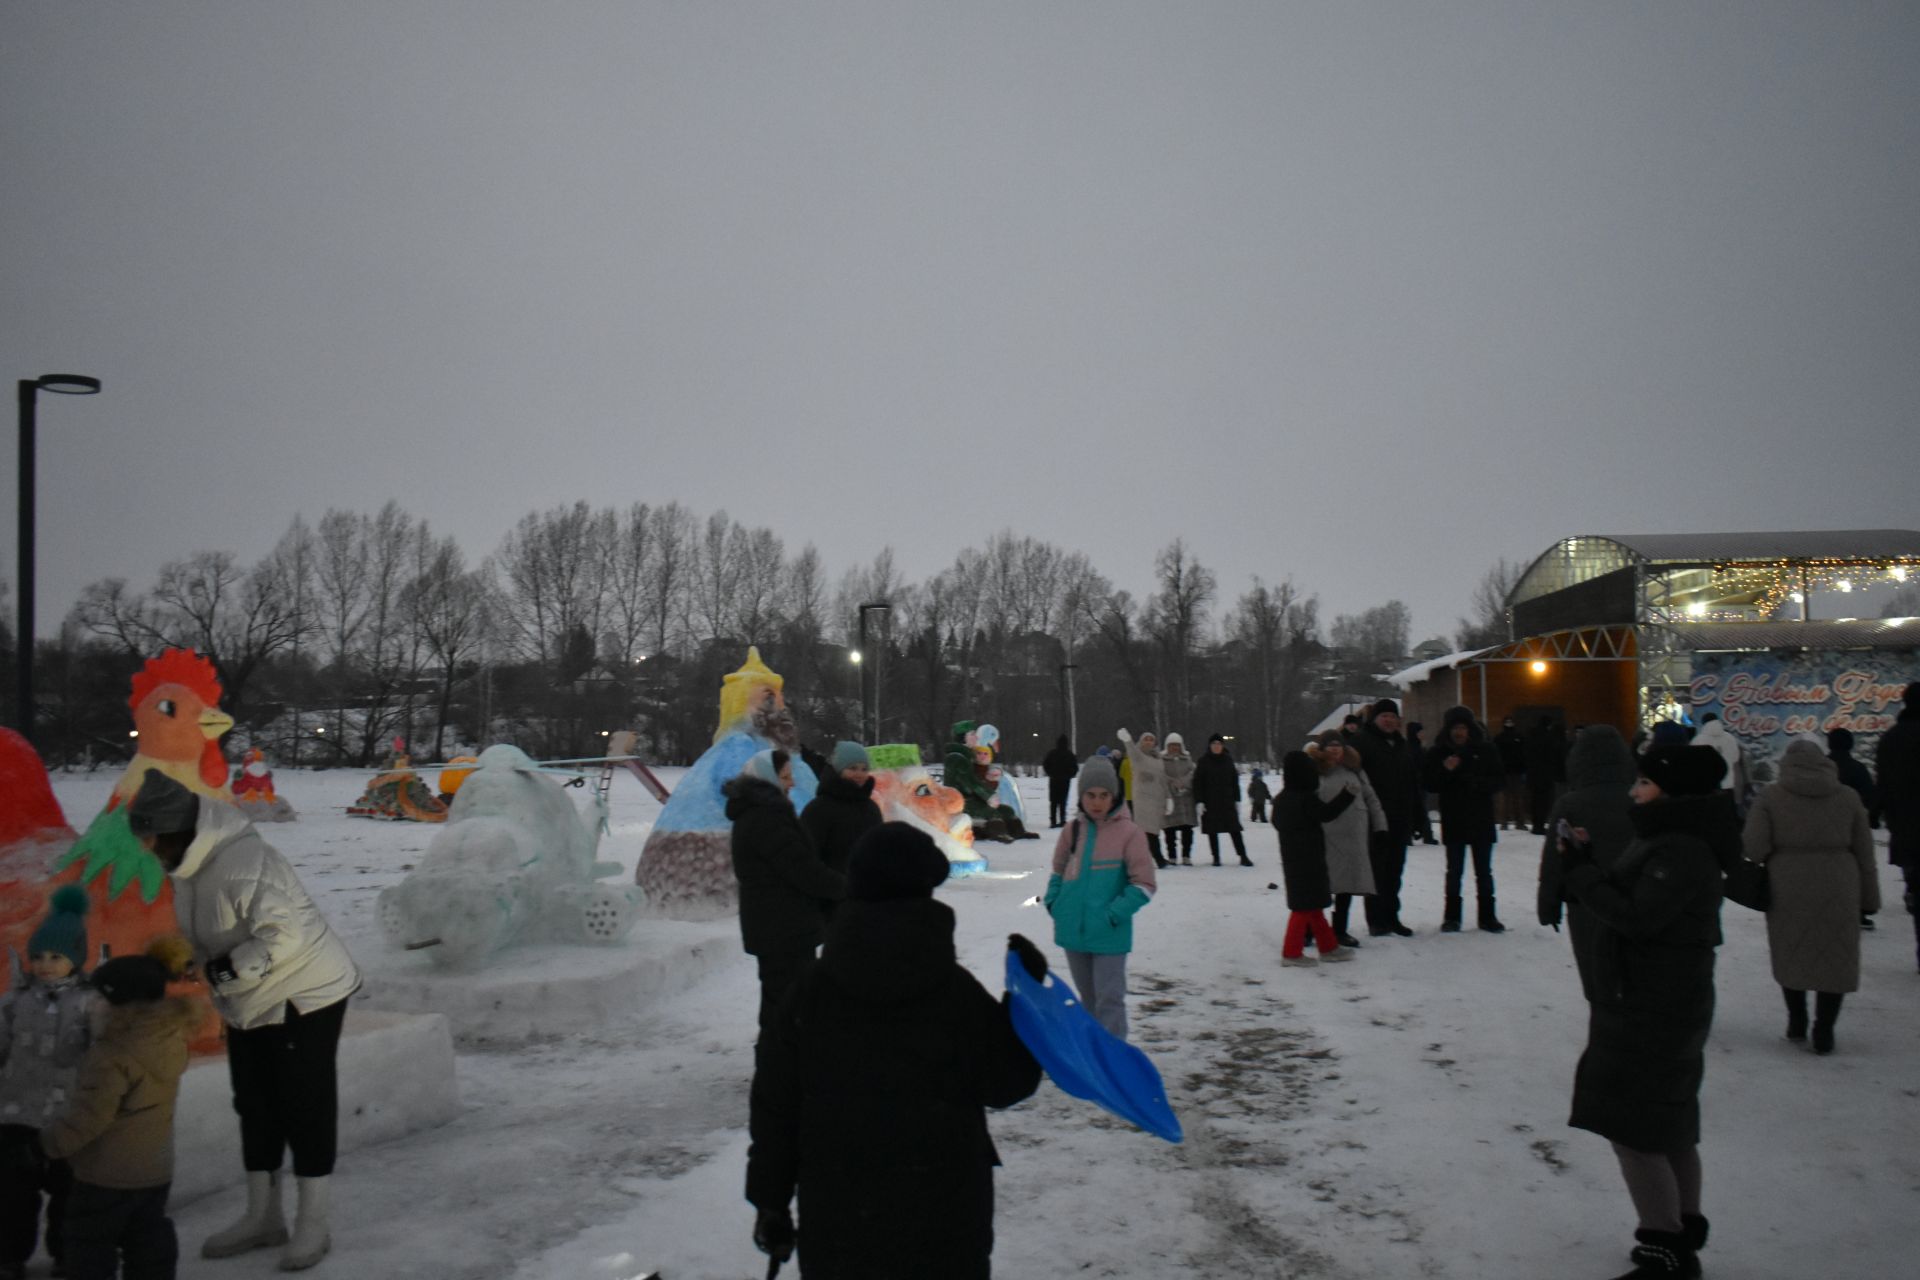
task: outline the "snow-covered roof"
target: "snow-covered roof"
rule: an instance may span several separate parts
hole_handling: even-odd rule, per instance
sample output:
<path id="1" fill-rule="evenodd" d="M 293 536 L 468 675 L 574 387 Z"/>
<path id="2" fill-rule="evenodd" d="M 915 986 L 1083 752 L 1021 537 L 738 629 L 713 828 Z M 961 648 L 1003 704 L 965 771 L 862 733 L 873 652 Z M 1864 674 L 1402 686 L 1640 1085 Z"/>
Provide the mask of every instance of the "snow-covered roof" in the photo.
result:
<path id="1" fill-rule="evenodd" d="M 1483 647 L 1458 651 L 1408 667 L 1387 677 L 1389 682 L 1402 689 L 1407 689 L 1423 681 L 1439 670 L 1457 667 L 1467 659 L 1489 651 Z"/>

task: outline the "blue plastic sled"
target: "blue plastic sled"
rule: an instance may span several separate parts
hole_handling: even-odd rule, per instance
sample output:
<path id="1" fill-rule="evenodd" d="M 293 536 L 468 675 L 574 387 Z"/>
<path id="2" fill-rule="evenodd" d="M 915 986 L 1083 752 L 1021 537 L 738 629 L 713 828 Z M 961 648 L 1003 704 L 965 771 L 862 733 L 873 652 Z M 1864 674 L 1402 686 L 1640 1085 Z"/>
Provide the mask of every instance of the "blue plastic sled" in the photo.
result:
<path id="1" fill-rule="evenodd" d="M 1011 1018 L 1015 1031 L 1055 1084 L 1072 1096 L 1089 1100 L 1144 1130 L 1175 1144 L 1183 1140 L 1183 1130 L 1168 1102 L 1161 1076 L 1145 1052 L 1113 1036 L 1089 1014 L 1068 984 L 1053 974 L 1043 983 L 1032 979 L 1014 952 L 1007 955 L 1006 980 Z"/>

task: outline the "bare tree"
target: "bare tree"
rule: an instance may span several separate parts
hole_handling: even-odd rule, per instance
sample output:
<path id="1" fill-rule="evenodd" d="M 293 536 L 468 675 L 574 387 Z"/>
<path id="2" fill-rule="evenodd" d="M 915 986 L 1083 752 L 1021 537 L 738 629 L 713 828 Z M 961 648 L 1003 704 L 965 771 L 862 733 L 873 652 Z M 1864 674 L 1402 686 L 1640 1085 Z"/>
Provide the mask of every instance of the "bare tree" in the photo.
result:
<path id="1" fill-rule="evenodd" d="M 724 509 L 709 515 L 694 546 L 690 564 L 697 641 L 717 640 L 726 636 L 734 620 L 735 597 L 742 570 L 739 541 L 733 537 L 734 523 Z"/>
<path id="2" fill-rule="evenodd" d="M 1527 566 L 1517 561 L 1511 562 L 1503 557 L 1488 569 L 1474 589 L 1470 604 L 1470 616 L 1460 618 L 1454 644 L 1462 650 L 1486 648 L 1513 639 L 1511 618 L 1507 606 L 1507 599 Z"/>
<path id="3" fill-rule="evenodd" d="M 599 549 L 610 535 L 611 513 L 594 513 L 584 501 L 524 516 L 507 537 L 495 562 L 501 577 L 502 618 L 508 637 L 524 657 L 555 671 L 570 640 L 581 629 L 597 637 L 605 587 L 595 574 L 606 563 Z"/>
<path id="4" fill-rule="evenodd" d="M 644 656 L 655 613 L 654 595 L 658 589 L 658 562 L 657 525 L 651 508 L 642 503 L 633 505 L 617 518 L 603 551 L 607 600 L 604 616 L 603 653 L 623 671 L 629 670 Z"/>
<path id="5" fill-rule="evenodd" d="M 1191 555 L 1180 538 L 1158 552 L 1155 562 L 1156 591 L 1148 604 L 1146 627 L 1160 648 L 1172 688 L 1174 717 L 1184 723 L 1190 711 L 1192 698 L 1191 659 L 1205 627 L 1208 607 L 1217 591 L 1217 578 Z"/>
<path id="6" fill-rule="evenodd" d="M 674 621 L 685 617 L 691 551 L 696 523 L 695 516 L 675 501 L 654 510 L 651 517 L 654 583 L 650 598 L 653 620 L 651 652 L 658 655 L 670 652 L 675 638 L 672 631 Z"/>
<path id="7" fill-rule="evenodd" d="M 725 631 L 748 645 L 765 644 L 783 621 L 784 571 L 785 567 L 783 543 L 768 528 L 748 529 L 736 524 L 728 535 L 727 554 L 734 571 L 734 585 L 731 597 L 730 624 Z"/>
<path id="8" fill-rule="evenodd" d="M 403 600 L 412 624 L 440 672 L 438 710 L 435 720 L 434 759 L 444 759 L 444 732 L 462 663 L 470 662 L 480 653 L 490 618 L 490 592 L 485 571 L 467 571 L 461 549 L 450 537 L 430 542 L 426 567 L 407 586 Z"/>
<path id="9" fill-rule="evenodd" d="M 1379 676 L 1399 662 L 1408 652 L 1411 615 L 1404 603 L 1393 600 L 1355 615 L 1338 615 L 1333 622 L 1330 635 L 1332 645 L 1338 652 L 1338 662 L 1350 685 L 1356 687 L 1377 685 Z"/>

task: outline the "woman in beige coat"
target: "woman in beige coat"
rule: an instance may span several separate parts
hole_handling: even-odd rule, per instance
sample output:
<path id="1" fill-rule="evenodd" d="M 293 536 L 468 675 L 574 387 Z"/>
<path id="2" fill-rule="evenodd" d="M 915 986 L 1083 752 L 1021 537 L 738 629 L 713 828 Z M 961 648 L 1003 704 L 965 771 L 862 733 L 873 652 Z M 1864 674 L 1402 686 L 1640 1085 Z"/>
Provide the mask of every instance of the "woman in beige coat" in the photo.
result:
<path id="1" fill-rule="evenodd" d="M 1771 893 L 1767 921 L 1773 975 L 1783 989 L 1789 1013 L 1787 1038 L 1798 1042 L 1808 1035 L 1806 991 L 1817 992 L 1811 1044 L 1818 1055 L 1833 1051 L 1835 1023 L 1844 994 L 1859 989 L 1861 914 L 1879 911 L 1880 896 L 1868 815 L 1856 792 L 1839 781 L 1837 767 L 1812 740 L 1795 739 L 1781 756 L 1778 780 L 1761 791 L 1746 821 L 1743 844 L 1747 858 L 1767 866 Z"/>
<path id="2" fill-rule="evenodd" d="M 1342 947 L 1356 947 L 1360 945 L 1347 928 L 1354 896 L 1370 896 L 1376 891 L 1369 857 L 1371 834 L 1388 830 L 1384 809 L 1362 769 L 1359 751 L 1332 730 L 1315 739 L 1306 750 L 1322 776 L 1318 794 L 1322 801 L 1331 801 L 1343 790 L 1355 790 L 1360 800 L 1324 826 L 1329 883 L 1334 903 L 1332 926 Z"/>

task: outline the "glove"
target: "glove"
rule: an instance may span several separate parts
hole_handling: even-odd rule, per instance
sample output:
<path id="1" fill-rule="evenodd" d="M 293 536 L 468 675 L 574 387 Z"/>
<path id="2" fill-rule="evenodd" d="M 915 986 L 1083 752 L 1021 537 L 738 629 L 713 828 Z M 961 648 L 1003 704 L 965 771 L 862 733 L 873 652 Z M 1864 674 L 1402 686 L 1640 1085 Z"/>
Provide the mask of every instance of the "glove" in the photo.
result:
<path id="1" fill-rule="evenodd" d="M 1048 962 L 1038 948 L 1029 940 L 1019 933 L 1008 935 L 1008 948 L 1018 956 L 1023 967 L 1035 981 L 1044 981 L 1049 970 Z"/>
<path id="2" fill-rule="evenodd" d="M 753 1244 L 777 1263 L 784 1263 L 792 1256 L 796 1238 L 795 1228 L 790 1211 L 783 1207 L 778 1209 L 761 1209 L 757 1215 L 753 1232 Z"/>
<path id="3" fill-rule="evenodd" d="M 1125 727 L 1121 727 L 1116 734 L 1118 740 L 1125 744 L 1129 744 L 1133 741 L 1132 736 Z"/>
<path id="4" fill-rule="evenodd" d="M 230 954 L 215 958 L 207 963 L 204 970 L 207 981 L 216 988 L 237 979 L 238 975 Z"/>

